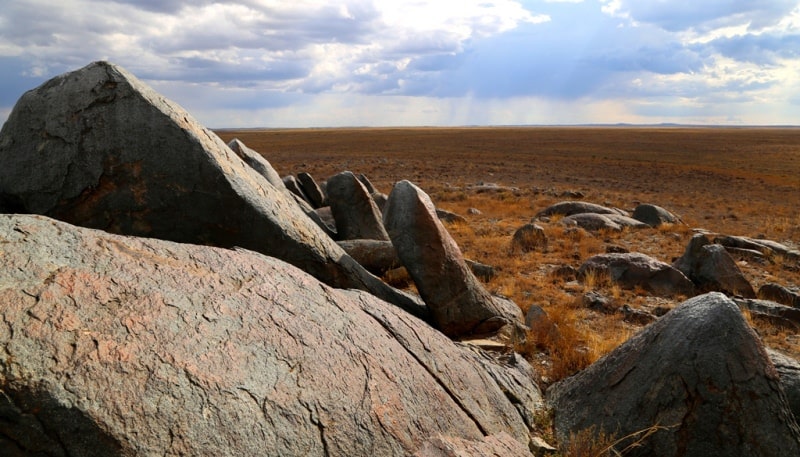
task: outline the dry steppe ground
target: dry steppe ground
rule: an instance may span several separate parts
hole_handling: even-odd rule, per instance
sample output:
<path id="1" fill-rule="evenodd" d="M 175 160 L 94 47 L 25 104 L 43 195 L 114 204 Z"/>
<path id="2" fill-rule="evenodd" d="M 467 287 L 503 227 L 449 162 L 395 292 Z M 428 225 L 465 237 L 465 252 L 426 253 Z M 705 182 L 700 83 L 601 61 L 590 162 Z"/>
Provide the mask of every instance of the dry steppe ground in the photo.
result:
<path id="1" fill-rule="evenodd" d="M 623 290 L 599 277 L 580 283 L 551 274 L 559 265 L 579 266 L 583 261 L 613 245 L 640 252 L 669 263 L 681 254 L 696 228 L 723 234 L 763 237 L 796 247 L 800 246 L 800 129 L 784 128 L 517 127 L 477 128 L 408 128 L 219 130 L 218 135 L 226 142 L 235 137 L 265 156 L 282 176 L 306 171 L 320 181 L 343 170 L 366 174 L 379 190 L 389 193 L 394 182 L 407 178 L 429 193 L 438 207 L 467 216 L 468 224 L 447 225 L 466 257 L 496 266 L 500 273 L 486 285 L 491 291 L 511 297 L 525 311 L 532 305 L 542 306 L 559 326 L 559 335 L 532 331 L 527 345 L 518 347 L 541 371 L 545 385 L 588 365 L 635 333 L 642 325 L 623 321 L 622 313 L 600 313 L 586 309 L 579 301 L 584 292 L 595 289 L 611 299 L 615 309 L 624 305 L 647 310 L 675 306 L 684 297 L 654 297 L 642 290 Z M 509 248 L 513 232 L 546 206 L 564 200 L 567 191 L 583 193 L 582 200 L 631 210 L 639 203 L 654 203 L 680 215 L 685 225 L 610 233 L 566 233 L 556 220 L 543 224 L 551 242 L 545 251 L 513 253 Z M 738 262 L 755 289 L 767 282 L 800 287 L 800 271 L 780 258 L 768 263 Z M 750 320 L 768 345 L 800 357 L 800 335 L 757 320 Z M 518 192 L 476 193 L 468 187 L 480 182 L 519 188 Z M 469 208 L 477 208 L 482 214 L 468 215 Z"/>

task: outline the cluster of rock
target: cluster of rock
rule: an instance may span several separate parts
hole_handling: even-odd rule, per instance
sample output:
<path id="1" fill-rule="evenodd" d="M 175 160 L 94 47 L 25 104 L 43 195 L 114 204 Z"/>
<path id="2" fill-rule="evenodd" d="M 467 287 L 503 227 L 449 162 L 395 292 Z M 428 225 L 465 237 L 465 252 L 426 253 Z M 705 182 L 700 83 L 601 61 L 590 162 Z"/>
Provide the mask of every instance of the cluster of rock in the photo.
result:
<path id="1" fill-rule="evenodd" d="M 466 261 L 441 221 L 463 223 L 462 217 L 438 210 L 425 192 L 407 180 L 396 183 L 388 196 L 378 192 L 365 176 L 343 171 L 319 184 L 307 172 L 282 178 L 263 156 L 236 139 L 227 145 L 178 107 L 117 66 L 100 61 L 45 83 L 22 96 L 0 132 L 0 214 L 0 257 L 0 417 L 0 449 L 10 455 L 537 455 L 553 450 L 537 437 L 537 417 L 544 404 L 533 367 L 515 353 L 492 354 L 465 340 L 524 330 L 518 305 L 489 293 L 475 276 L 491 276 L 491 267 Z M 547 396 L 561 441 L 586 428 L 632 439 L 619 444 L 620 450 L 650 430 L 629 455 L 793 455 L 800 452 L 800 430 L 793 415 L 800 413 L 800 367 L 790 359 L 772 361 L 728 294 L 771 317 L 793 322 L 797 293 L 777 285 L 754 292 L 732 260 L 732 255 L 793 256 L 769 241 L 697 235 L 672 266 L 637 253 L 610 253 L 588 259 L 573 275 L 603 274 L 625 287 L 641 287 L 657 295 L 694 296 L 584 371 L 549 388 Z M 583 202 L 563 202 L 536 215 L 588 230 L 652 227 L 680 220 L 659 207 L 643 204 L 632 213 Z M 533 221 L 513 237 L 514 250 L 548 249 L 545 231 Z M 404 267 L 420 295 L 398 290 L 376 276 Z M 483 183 L 475 192 L 519 191 Z M 586 297 L 588 303 L 603 308 L 602 297 Z"/>

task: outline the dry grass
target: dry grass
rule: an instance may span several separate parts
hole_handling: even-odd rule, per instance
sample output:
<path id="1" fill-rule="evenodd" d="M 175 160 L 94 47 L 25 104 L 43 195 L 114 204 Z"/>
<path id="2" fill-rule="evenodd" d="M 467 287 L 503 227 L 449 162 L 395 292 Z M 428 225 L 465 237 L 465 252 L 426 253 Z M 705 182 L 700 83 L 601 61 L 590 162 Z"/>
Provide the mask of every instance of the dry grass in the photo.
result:
<path id="1" fill-rule="evenodd" d="M 478 128 L 450 129 L 420 128 L 416 129 L 321 129 L 218 131 L 225 142 L 236 136 L 264 155 L 282 175 L 309 172 L 320 181 L 345 169 L 366 174 L 378 188 L 388 193 L 396 180 L 409 179 L 425 190 L 439 207 L 468 217 L 468 224 L 447 225 L 467 258 L 496 266 L 499 274 L 486 285 L 489 290 L 512 298 L 525 311 L 534 305 L 544 308 L 551 322 L 533 328 L 521 350 L 541 374 L 545 385 L 577 372 L 629 338 L 641 327 L 623 321 L 621 315 L 590 311 L 580 304 L 580 296 L 593 289 L 610 298 L 614 307 L 625 305 L 646 310 L 674 307 L 681 300 L 655 297 L 643 290 L 623 290 L 603 277 L 587 277 L 582 283 L 552 274 L 564 264 L 577 268 L 584 260 L 613 246 L 647 254 L 668 263 L 682 254 L 696 227 L 723 234 L 768 238 L 796 246 L 800 245 L 800 130 L 764 128 Z M 562 227 L 556 217 L 542 224 L 549 240 L 546 249 L 524 253 L 511 253 L 511 239 L 515 230 L 531 220 L 537 211 L 564 199 L 565 191 L 580 191 L 586 201 L 632 210 L 638 203 L 655 203 L 679 215 L 686 224 L 665 225 L 659 228 L 594 234 Z M 768 282 L 800 287 L 800 266 L 775 257 L 766 264 L 738 262 L 755 289 Z M 750 321 L 768 345 L 800 357 L 800 337 L 756 319 Z M 517 187 L 517 192 L 477 193 L 468 187 L 482 181 Z M 589 452 L 568 451 L 563 455 L 600 455 Z M 469 215 L 469 208 L 479 209 L 481 214 Z"/>

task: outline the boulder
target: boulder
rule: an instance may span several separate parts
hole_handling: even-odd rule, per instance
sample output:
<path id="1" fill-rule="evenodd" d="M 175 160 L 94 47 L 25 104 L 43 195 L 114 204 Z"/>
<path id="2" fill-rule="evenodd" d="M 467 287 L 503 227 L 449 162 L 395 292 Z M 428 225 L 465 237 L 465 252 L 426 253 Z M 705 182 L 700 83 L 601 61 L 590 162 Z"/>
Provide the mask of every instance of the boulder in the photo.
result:
<path id="1" fill-rule="evenodd" d="M 742 309 L 746 309 L 754 319 L 762 319 L 774 325 L 794 331 L 800 330 L 800 309 L 783 305 L 769 300 L 733 298 L 734 300 Z"/>
<path id="2" fill-rule="evenodd" d="M 296 177 L 293 175 L 288 175 L 282 178 L 284 185 L 289 191 L 300 199 L 307 204 L 311 206 L 311 202 L 309 198 L 305 193 Z"/>
<path id="3" fill-rule="evenodd" d="M 322 190 L 313 177 L 313 176 L 306 172 L 302 172 L 297 174 L 297 180 L 303 192 L 307 197 L 310 203 L 313 208 L 319 208 L 328 205 Z"/>
<path id="4" fill-rule="evenodd" d="M 470 269 L 474 275 L 483 281 L 487 282 L 492 280 L 497 274 L 496 269 L 494 266 L 486 264 L 469 259 L 465 259 L 466 264 Z"/>
<path id="5" fill-rule="evenodd" d="M 800 428 L 791 412 L 777 373 L 758 337 L 748 325 L 735 303 L 720 293 L 710 293 L 686 301 L 583 371 L 548 388 L 548 399 L 555 412 L 554 423 L 557 436 L 566 441 L 572 433 L 590 429 L 623 439 L 616 447 L 617 452 L 643 437 L 625 456 L 773 456 L 800 455 Z"/>
<path id="6" fill-rule="evenodd" d="M 755 292 L 750 284 L 725 248 L 718 244 L 711 244 L 704 234 L 696 234 L 691 239 L 683 255 L 673 263 L 673 267 L 679 270 L 694 282 L 700 292 L 717 291 L 734 296 L 741 296 L 747 298 L 755 298 Z"/>
<path id="7" fill-rule="evenodd" d="M 663 296 L 681 295 L 690 296 L 694 294 L 694 285 L 684 274 L 667 264 L 641 253 L 609 253 L 592 256 L 578 269 L 578 276 L 583 277 L 590 273 L 606 276 L 624 288 L 629 289 L 640 287 L 656 295 Z"/>
<path id="8" fill-rule="evenodd" d="M 374 194 L 379 193 L 379 192 L 365 174 L 360 173 L 358 176 L 358 180 L 362 183 L 367 191 L 370 195 Z"/>
<path id="9" fill-rule="evenodd" d="M 225 247 L 239 246 L 283 259 L 335 287 L 364 289 L 421 316 L 426 310 L 419 299 L 393 289 L 363 269 L 301 211 L 298 205 L 245 163 L 213 133 L 203 127 L 182 108 L 158 94 L 122 68 L 105 62 L 96 62 L 76 71 L 55 78 L 22 95 L 0 131 L 0 180 L 5 194 L 14 196 L 28 213 L 43 214 L 75 224 L 118 233 Z"/>
<path id="10" fill-rule="evenodd" d="M 681 222 L 679 218 L 665 209 L 659 206 L 651 204 L 640 204 L 633 210 L 632 218 L 642 222 L 654 228 L 664 224 L 673 224 Z"/>
<path id="11" fill-rule="evenodd" d="M 214 456 L 269 455 L 410 455 L 424 448 L 425 442 L 441 435 L 468 441 L 482 441 L 488 436 L 504 433 L 525 448 L 529 442 L 528 425 L 509 395 L 485 368 L 487 356 L 459 346 L 415 317 L 361 291 L 333 289 L 285 262 L 250 251 L 226 249 L 115 235 L 73 226 L 40 216 L 0 216 L 0 304 L 0 344 L 4 348 L 0 356 L 0 446 L 3 455 L 181 455 Z M 513 367 L 510 375 L 528 391 L 536 391 L 534 379 L 523 379 Z"/>
<path id="12" fill-rule="evenodd" d="M 624 227 L 635 228 L 635 229 L 650 228 L 649 225 L 634 218 L 619 214 L 607 214 L 603 216 L 608 218 L 613 222 L 624 228 Z"/>
<path id="13" fill-rule="evenodd" d="M 576 226 L 588 231 L 597 231 L 604 230 L 617 232 L 622 231 L 622 226 L 613 220 L 607 215 L 595 213 L 579 213 L 562 218 L 560 223 L 566 226 Z"/>
<path id="14" fill-rule="evenodd" d="M 352 172 L 345 171 L 328 179 L 326 188 L 330 205 L 336 224 L 338 236 L 341 240 L 356 239 L 371 239 L 388 241 L 389 237 L 383 225 L 381 213 L 376 204 L 364 186 Z"/>
<path id="15" fill-rule="evenodd" d="M 530 457 L 531 453 L 528 447 L 522 445 L 506 433 L 502 432 L 496 435 L 491 435 L 478 440 L 469 440 L 461 438 L 440 435 L 430 439 L 424 443 L 421 449 L 415 453 L 413 457 Z"/>
<path id="16" fill-rule="evenodd" d="M 386 205 L 388 201 L 388 195 L 380 192 L 370 194 L 373 200 L 377 206 L 382 215 Z"/>
<path id="17" fill-rule="evenodd" d="M 770 300 L 791 307 L 800 308 L 800 292 L 794 291 L 775 283 L 768 283 L 761 286 L 758 291 L 757 296 L 759 299 Z"/>
<path id="18" fill-rule="evenodd" d="M 233 151 L 248 165 L 267 180 L 267 181 L 278 189 L 286 188 L 280 176 L 267 159 L 257 152 L 248 147 L 240 140 L 235 138 L 226 145 Z"/>
<path id="19" fill-rule="evenodd" d="M 511 245 L 512 252 L 530 252 L 538 249 L 543 250 L 547 248 L 548 240 L 543 228 L 537 224 L 529 223 L 517 229 L 512 238 Z"/>
<path id="20" fill-rule="evenodd" d="M 460 223 L 464 224 L 468 222 L 465 217 L 449 211 L 437 208 L 436 211 L 436 216 L 441 220 L 447 223 Z"/>
<path id="21" fill-rule="evenodd" d="M 402 264 L 396 250 L 390 241 L 358 239 L 359 240 L 344 240 L 337 242 L 346 252 L 369 271 L 377 275 L 382 275 L 388 271 L 402 266 Z"/>
<path id="22" fill-rule="evenodd" d="M 537 212 L 536 217 L 546 217 L 555 215 L 570 216 L 576 214 L 586 213 L 603 214 L 617 214 L 626 216 L 630 215 L 626 212 L 616 208 L 611 208 L 589 202 L 575 201 L 562 201 Z"/>
<path id="23" fill-rule="evenodd" d="M 747 237 L 735 236 L 719 236 L 714 238 L 714 242 L 722 245 L 728 247 L 758 250 L 768 257 L 772 257 L 778 255 L 789 261 L 800 261 L 800 251 L 791 248 L 781 243 L 775 241 L 763 239 L 756 239 Z"/>
<path id="24" fill-rule="evenodd" d="M 800 362 L 797 360 L 773 349 L 767 348 L 767 353 L 776 369 L 780 378 L 785 393 L 786 393 L 788 404 L 796 419 L 800 417 Z"/>
<path id="25" fill-rule="evenodd" d="M 456 337 L 495 331 L 508 324 L 518 325 L 522 321 L 521 311 L 515 305 L 507 306 L 503 301 L 494 299 L 469 269 L 458 246 L 436 216 L 435 208 L 428 195 L 409 181 L 399 181 L 394 187 L 390 195 L 385 214 L 386 227 L 399 256 L 415 283 L 430 312 L 435 326 L 451 337 Z"/>

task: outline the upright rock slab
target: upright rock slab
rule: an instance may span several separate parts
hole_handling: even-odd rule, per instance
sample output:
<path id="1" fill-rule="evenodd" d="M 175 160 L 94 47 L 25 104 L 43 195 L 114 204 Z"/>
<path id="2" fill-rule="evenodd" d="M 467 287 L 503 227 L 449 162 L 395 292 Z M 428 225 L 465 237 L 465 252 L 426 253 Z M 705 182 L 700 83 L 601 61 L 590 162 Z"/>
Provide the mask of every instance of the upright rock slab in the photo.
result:
<path id="1" fill-rule="evenodd" d="M 284 189 L 285 186 L 278 172 L 272 166 L 269 161 L 260 154 L 247 146 L 240 139 L 236 138 L 230 141 L 227 145 L 233 151 L 246 163 L 268 181 L 272 185 L 279 189 Z"/>
<path id="2" fill-rule="evenodd" d="M 521 310 L 512 303 L 494 299 L 474 275 L 466 264 L 460 249 L 436 216 L 435 208 L 428 195 L 409 181 L 401 181 L 395 185 L 389 197 L 384 220 L 388 232 L 401 260 L 412 278 L 431 313 L 434 324 L 447 335 L 455 337 L 478 333 L 492 332 L 507 324 L 517 324 L 522 322 Z"/>
<path id="3" fill-rule="evenodd" d="M 281 260 L 251 252 L 120 236 L 73 226 L 40 216 L 0 215 L 0 418 L 0 455 L 189 455 L 193 456 L 410 455 L 422 449 L 425 442 L 441 435 L 472 442 L 499 433 L 527 448 L 528 427 L 512 401 L 520 401 L 515 389 L 513 398 L 499 387 L 495 372 L 484 371 L 485 358 L 456 344 L 420 320 L 361 291 L 332 289 Z M 534 380 L 515 368 L 509 376 L 535 390 Z"/>
<path id="4" fill-rule="evenodd" d="M 104 62 L 96 62 L 76 71 L 55 78 L 21 96 L 0 133 L 0 193 L 11 197 L 26 212 L 42 214 L 79 225 L 105 230 L 109 232 L 228 247 L 239 246 L 286 260 L 334 287 L 363 289 L 416 313 L 425 314 L 419 301 L 391 288 L 359 266 L 316 225 L 303 214 L 298 205 L 240 159 L 217 136 L 200 125 L 186 111 L 160 95 L 120 67 Z"/>
<path id="5" fill-rule="evenodd" d="M 747 298 L 755 298 L 756 294 L 751 285 L 730 255 L 721 244 L 712 244 L 703 234 L 696 234 L 691 239 L 683 255 L 673 263 L 673 267 L 679 270 L 692 280 L 701 292 L 717 291 L 732 295 L 738 295 Z"/>
<path id="6" fill-rule="evenodd" d="M 328 179 L 326 188 L 331 209 L 336 222 L 337 234 L 341 240 L 362 239 L 382 240 L 388 241 L 389 237 L 384 227 L 381 213 L 376 204 L 361 181 L 351 171 L 345 171 Z"/>
<path id="7" fill-rule="evenodd" d="M 304 193 L 308 198 L 313 208 L 319 208 L 325 206 L 327 202 L 322 190 L 313 177 L 313 176 L 306 172 L 302 172 L 297 174 L 297 180 Z"/>
<path id="8" fill-rule="evenodd" d="M 758 337 L 749 326 L 736 305 L 721 293 L 710 293 L 686 301 L 619 347 L 580 373 L 548 388 L 548 399 L 555 411 L 555 429 L 562 440 L 571 434 L 594 427 L 594 431 L 624 437 L 658 425 L 662 427 L 625 455 L 666 457 L 681 456 L 775 456 L 800 455 L 800 428 L 791 412 L 777 373 Z M 623 448 L 634 439 L 623 440 L 618 449 Z"/>

